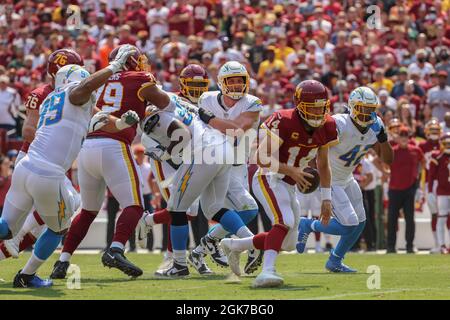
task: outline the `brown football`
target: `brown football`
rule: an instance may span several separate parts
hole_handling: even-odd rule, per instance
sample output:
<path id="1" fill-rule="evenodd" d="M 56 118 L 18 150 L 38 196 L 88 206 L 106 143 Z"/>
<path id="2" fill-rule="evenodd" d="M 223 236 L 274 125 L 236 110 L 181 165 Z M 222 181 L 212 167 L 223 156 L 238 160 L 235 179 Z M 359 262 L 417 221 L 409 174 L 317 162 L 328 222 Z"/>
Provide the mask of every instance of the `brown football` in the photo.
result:
<path id="1" fill-rule="evenodd" d="M 302 191 L 302 190 L 299 184 L 297 184 L 297 186 L 298 190 L 304 194 L 308 194 L 314 192 L 318 187 L 320 183 L 320 178 L 319 174 L 317 170 L 311 167 L 306 167 L 303 171 L 311 174 L 315 177 L 311 178 L 307 177 L 306 178 L 311 184 L 311 186 L 305 190 Z"/>

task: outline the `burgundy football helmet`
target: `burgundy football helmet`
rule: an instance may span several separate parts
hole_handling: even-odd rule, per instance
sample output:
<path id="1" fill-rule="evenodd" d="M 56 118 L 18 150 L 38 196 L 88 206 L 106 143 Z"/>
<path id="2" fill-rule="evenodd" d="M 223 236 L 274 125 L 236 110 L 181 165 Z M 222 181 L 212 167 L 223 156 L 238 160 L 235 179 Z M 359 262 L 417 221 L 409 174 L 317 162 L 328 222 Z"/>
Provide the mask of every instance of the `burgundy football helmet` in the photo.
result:
<path id="1" fill-rule="evenodd" d="M 294 102 L 298 111 L 300 116 L 312 127 L 320 127 L 325 121 L 325 115 L 329 112 L 330 102 L 327 89 L 322 83 L 314 80 L 305 80 L 297 85 L 294 95 Z"/>
<path id="2" fill-rule="evenodd" d="M 134 53 L 128 58 L 124 68 L 125 71 L 150 71 L 150 66 L 147 59 L 146 55 L 141 52 L 137 47 L 131 46 L 135 48 L 135 53 Z M 118 46 L 110 52 L 109 57 L 109 61 L 113 61 L 116 56 L 121 46 Z"/>
<path id="3" fill-rule="evenodd" d="M 58 70 L 62 67 L 66 65 L 73 64 L 83 66 L 84 64 L 83 58 L 76 52 L 73 49 L 61 49 L 57 50 L 50 54 L 47 61 L 47 73 L 54 79 Z"/>
<path id="4" fill-rule="evenodd" d="M 188 99 L 193 103 L 197 103 L 201 95 L 208 90 L 209 85 L 210 81 L 207 74 L 205 69 L 201 66 L 196 64 L 189 64 L 182 70 L 179 77 L 180 87 L 180 91 L 182 95 Z"/>

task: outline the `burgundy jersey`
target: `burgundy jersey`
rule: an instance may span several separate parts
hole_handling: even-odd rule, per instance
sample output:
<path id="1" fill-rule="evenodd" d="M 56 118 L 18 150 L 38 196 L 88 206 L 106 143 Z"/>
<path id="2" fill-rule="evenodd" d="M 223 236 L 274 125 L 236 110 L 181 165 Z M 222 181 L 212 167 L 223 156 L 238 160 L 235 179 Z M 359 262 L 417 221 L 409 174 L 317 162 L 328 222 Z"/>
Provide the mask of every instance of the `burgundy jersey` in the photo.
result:
<path id="1" fill-rule="evenodd" d="M 148 72 L 124 71 L 111 76 L 103 87 L 99 89 L 96 106 L 103 111 L 112 112 L 111 114 L 119 118 L 125 113 L 130 110 L 136 111 L 140 119 L 144 119 L 147 103 L 140 95 L 140 90 L 156 83 L 154 76 Z M 137 123 L 133 126 L 115 133 L 110 133 L 100 130 L 88 134 L 88 137 L 103 137 L 118 140 L 130 145 L 135 137 L 137 129 Z"/>
<path id="2" fill-rule="evenodd" d="M 450 196 L 450 176 L 449 174 L 450 170 L 449 166 L 450 166 L 449 160 L 450 156 L 441 151 L 437 151 L 432 153 L 430 164 L 428 179 L 428 191 L 432 193 L 433 181 L 437 179 L 437 195 L 441 195 Z"/>
<path id="3" fill-rule="evenodd" d="M 279 150 L 279 161 L 288 165 L 302 168 L 306 167 L 311 160 L 315 158 L 319 147 L 327 145 L 331 145 L 338 142 L 337 130 L 335 121 L 330 115 L 326 115 L 324 125 L 315 129 L 311 136 L 307 131 L 296 109 L 284 109 L 276 112 L 271 116 L 262 124 L 262 128 L 267 128 L 281 139 L 281 146 Z M 286 176 L 282 180 L 294 186 L 295 182 L 290 176 Z"/>
<path id="4" fill-rule="evenodd" d="M 440 149 L 440 145 L 438 140 L 435 141 L 429 140 L 420 143 L 419 146 L 423 153 L 426 161 L 426 169 L 425 167 L 426 172 L 426 176 L 427 178 L 428 174 L 432 153 L 435 151 L 439 151 Z"/>
<path id="5" fill-rule="evenodd" d="M 46 98 L 53 90 L 53 86 L 50 84 L 46 84 L 38 87 L 32 91 L 29 95 L 25 104 L 26 110 L 28 113 L 28 110 L 35 110 L 39 111 L 39 108 L 42 103 Z M 30 143 L 26 141 L 24 141 L 20 150 L 26 153 L 27 153 L 30 145 Z"/>

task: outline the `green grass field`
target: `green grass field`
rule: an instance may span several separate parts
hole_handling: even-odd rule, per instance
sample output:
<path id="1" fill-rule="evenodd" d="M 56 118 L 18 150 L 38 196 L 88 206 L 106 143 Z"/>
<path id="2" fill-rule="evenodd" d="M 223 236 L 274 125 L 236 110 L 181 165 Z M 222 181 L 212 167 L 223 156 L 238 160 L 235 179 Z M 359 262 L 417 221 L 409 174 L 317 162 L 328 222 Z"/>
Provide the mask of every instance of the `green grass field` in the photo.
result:
<path id="1" fill-rule="evenodd" d="M 252 289 L 251 284 L 255 276 L 241 277 L 240 282 L 229 281 L 229 270 L 218 268 L 209 263 L 217 274 L 206 278 L 192 273 L 190 278 L 181 280 L 160 280 L 153 278 L 153 273 L 161 261 L 162 256 L 154 254 L 128 254 L 130 259 L 144 269 L 144 275 L 137 280 L 130 280 L 118 270 L 104 268 L 101 264 L 99 255 L 77 254 L 71 262 L 81 267 L 81 289 L 69 290 L 64 280 L 56 280 L 53 288 L 36 290 L 28 289 L 12 289 L 12 280 L 16 272 L 24 265 L 29 254 L 24 254 L 17 260 L 0 261 L 0 299 L 134 299 L 212 299 L 216 300 L 233 299 L 403 299 L 450 299 L 450 256 L 432 255 L 403 255 L 349 254 L 346 263 L 359 269 L 360 273 L 351 275 L 326 273 L 323 267 L 327 257 L 325 254 L 310 254 L 304 255 L 282 254 L 277 265 L 278 272 L 284 276 L 285 285 L 275 289 Z M 372 274 L 365 273 L 370 265 L 377 265 L 380 269 L 380 289 L 368 290 L 367 281 Z M 48 277 L 57 255 L 53 255 L 38 273 L 43 277 Z"/>

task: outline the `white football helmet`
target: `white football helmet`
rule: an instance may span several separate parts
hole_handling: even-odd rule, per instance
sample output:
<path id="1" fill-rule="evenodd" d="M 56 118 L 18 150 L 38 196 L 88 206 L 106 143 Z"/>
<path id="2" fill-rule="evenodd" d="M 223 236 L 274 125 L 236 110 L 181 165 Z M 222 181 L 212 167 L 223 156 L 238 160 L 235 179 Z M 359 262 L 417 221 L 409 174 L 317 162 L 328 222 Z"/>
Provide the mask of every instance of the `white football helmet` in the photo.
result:
<path id="1" fill-rule="evenodd" d="M 162 112 L 162 110 L 153 105 L 150 105 L 146 107 L 144 119 L 140 122 L 141 129 L 144 133 L 148 134 L 153 128 L 157 123 L 159 120 L 159 116 L 157 117 L 153 117 L 156 115 Z"/>
<path id="2" fill-rule="evenodd" d="M 380 104 L 378 97 L 373 90 L 368 87 L 362 86 L 363 87 L 358 87 L 351 92 L 349 98 L 348 102 L 348 106 L 350 109 L 350 115 L 353 120 L 359 125 L 363 127 L 367 127 L 375 121 L 372 115 L 376 111 Z"/>
<path id="3" fill-rule="evenodd" d="M 218 76 L 218 86 L 222 94 L 236 100 L 240 99 L 249 92 L 249 87 L 250 77 L 245 67 L 240 63 L 236 61 L 229 61 L 222 66 L 219 71 Z M 228 79 L 234 77 L 239 77 L 243 77 L 244 83 L 242 84 L 228 84 Z"/>
<path id="4" fill-rule="evenodd" d="M 67 65 L 63 67 L 58 70 L 55 76 L 55 89 L 61 88 L 69 83 L 76 82 L 80 82 L 90 76 L 90 73 L 86 69 L 81 66 L 72 64 L 73 65 Z"/>

